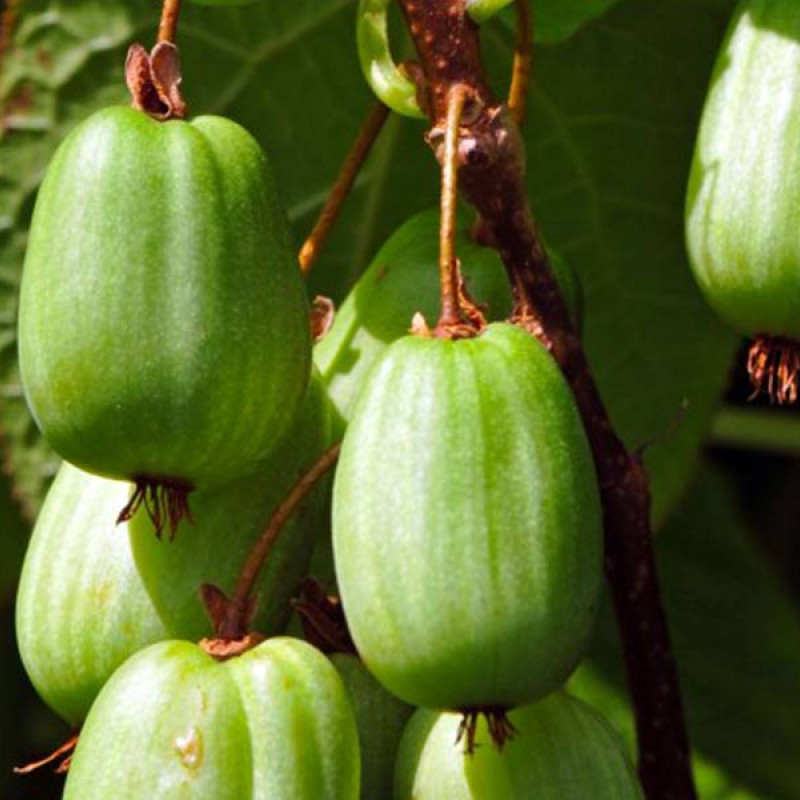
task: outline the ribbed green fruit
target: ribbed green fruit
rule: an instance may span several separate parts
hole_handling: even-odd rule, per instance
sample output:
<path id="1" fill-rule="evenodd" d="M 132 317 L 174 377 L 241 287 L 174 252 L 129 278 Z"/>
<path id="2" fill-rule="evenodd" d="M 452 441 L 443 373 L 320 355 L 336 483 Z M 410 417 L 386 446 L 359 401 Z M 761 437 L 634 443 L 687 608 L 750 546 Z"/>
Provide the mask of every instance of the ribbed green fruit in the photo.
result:
<path id="1" fill-rule="evenodd" d="M 391 345 L 369 374 L 345 436 L 334 483 L 333 538 L 336 571 L 345 612 L 356 647 L 370 670 L 388 689 L 411 704 L 441 709 L 505 709 L 532 702 L 563 682 L 583 655 L 593 622 L 601 584 L 601 514 L 593 462 L 574 399 L 556 363 L 539 342 L 520 329 L 499 322 L 474 339 L 451 341 L 407 337 Z"/>
<path id="2" fill-rule="evenodd" d="M 314 347 L 314 358 L 342 420 L 341 430 L 350 417 L 353 403 L 370 367 L 389 344 L 408 333 L 413 315 L 419 311 L 433 325 L 440 310 L 440 287 L 438 267 L 439 209 L 420 212 L 400 226 L 385 243 L 337 311 L 331 331 Z M 496 250 L 475 244 L 467 234 L 469 221 L 461 218 L 456 239 L 456 248 L 467 287 L 475 302 L 487 305 L 486 318 L 497 321 L 507 318 L 512 308 L 508 282 L 503 265 Z M 558 254 L 550 251 L 551 261 L 566 301 L 579 328 L 581 322 L 583 298 L 578 276 Z"/>
<path id="3" fill-rule="evenodd" d="M 128 483 L 96 477 L 65 463 L 60 469 L 42 507 L 27 550 L 17 594 L 16 611 L 16 632 L 19 651 L 25 670 L 41 698 L 74 727 L 83 720 L 95 696 L 116 668 L 136 651 L 152 643 L 170 637 L 168 626 L 158 613 L 141 580 L 132 556 L 127 525 L 115 526 L 116 515 L 128 499 L 132 487 Z"/>
<path id="4" fill-rule="evenodd" d="M 800 4 L 783 0 L 746 0 L 738 5 L 716 64 L 700 128 L 691 173 L 686 210 L 687 245 L 694 274 L 708 302 L 728 324 L 745 335 L 770 334 L 800 339 L 800 116 Z"/>
<path id="5" fill-rule="evenodd" d="M 357 657 L 340 652 L 329 656 L 346 688 L 354 710 L 359 736 L 361 760 L 361 800 L 379 800 L 392 797 L 395 761 L 401 737 L 414 708 L 404 703 L 386 691 L 375 679 Z"/>
<path id="6" fill-rule="evenodd" d="M 29 405 L 44 434 L 61 456 L 83 469 L 107 476 L 208 488 L 252 471 L 289 427 L 309 379 L 310 347 L 307 302 L 268 161 L 256 141 L 239 125 L 216 116 L 161 123 L 132 108 L 116 107 L 97 112 L 69 135 L 52 159 L 37 199 L 23 273 L 19 317 L 20 368 Z"/>
<path id="7" fill-rule="evenodd" d="M 643 796 L 621 740 L 601 715 L 584 703 L 562 692 L 556 692 L 540 702 L 511 712 L 509 717 L 518 734 L 500 751 L 491 746 L 484 721 L 479 723 L 476 747 L 472 754 L 465 754 L 463 742 L 456 742 L 461 721 L 460 715 L 420 710 L 413 717 L 404 734 L 397 760 L 394 800 L 640 800 Z"/>
<path id="8" fill-rule="evenodd" d="M 307 643 L 292 639 L 270 639 L 241 656 L 219 663 L 194 644 L 180 641 L 160 642 L 130 658 L 113 676 L 95 702 L 83 728 L 67 778 L 63 800 L 144 800 L 357 800 L 359 791 L 359 754 L 355 722 L 343 684 L 326 658 Z"/>
<path id="9" fill-rule="evenodd" d="M 101 687 L 123 661 L 150 643 L 170 638 L 198 639 L 212 632 L 197 591 L 205 581 L 231 591 L 247 553 L 294 482 L 314 463 L 326 444 L 329 415 L 326 399 L 316 379 L 292 432 L 256 473 L 216 489 L 196 493 L 197 523 L 172 542 L 155 539 L 150 520 L 141 512 L 123 527 L 114 525 L 117 513 L 131 492 L 130 484 L 97 477 L 64 463 L 50 490 L 35 527 L 26 556 L 17 596 L 16 625 L 19 649 L 26 671 L 43 700 L 74 726 L 83 720 Z M 326 524 L 328 486 L 319 485 L 285 524 L 255 587 L 260 602 L 253 626 L 266 635 L 282 632 L 290 612 L 290 600 L 306 571 L 318 530 Z"/>

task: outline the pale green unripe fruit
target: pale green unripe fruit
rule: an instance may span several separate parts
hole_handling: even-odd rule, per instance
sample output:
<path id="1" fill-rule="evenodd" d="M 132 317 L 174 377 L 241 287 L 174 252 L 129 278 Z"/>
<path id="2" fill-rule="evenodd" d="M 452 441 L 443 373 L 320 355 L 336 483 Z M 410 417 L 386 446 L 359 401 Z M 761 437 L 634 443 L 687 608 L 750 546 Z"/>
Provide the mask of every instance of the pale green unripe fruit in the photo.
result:
<path id="1" fill-rule="evenodd" d="M 574 399 L 555 361 L 538 341 L 519 328 L 499 322 L 474 339 L 452 341 L 407 337 L 392 344 L 372 369 L 357 401 L 344 440 L 334 482 L 333 537 L 336 572 L 343 605 L 357 650 L 370 670 L 385 687 L 410 704 L 443 709 L 509 708 L 534 701 L 564 681 L 584 654 L 599 599 L 601 580 L 601 515 L 594 465 Z"/>
<path id="2" fill-rule="evenodd" d="M 320 652 L 300 640 L 276 637 L 239 656 L 223 662 L 214 660 L 195 644 L 177 640 L 156 644 L 132 657 L 111 678 L 98 697 L 84 725 L 67 778 L 63 800 L 144 800 L 358 800 L 360 768 L 355 720 L 342 682 L 333 667 Z"/>
<path id="3" fill-rule="evenodd" d="M 310 344 L 307 301 L 269 163 L 256 140 L 236 123 L 216 116 L 160 123 L 132 108 L 114 107 L 96 113 L 72 131 L 53 156 L 37 198 L 23 273 L 19 314 L 19 365 L 29 406 L 42 432 L 60 455 L 82 469 L 108 477 L 207 488 L 249 473 L 277 444 L 293 420 L 310 378 Z"/>
<path id="4" fill-rule="evenodd" d="M 696 144 L 686 206 L 686 241 L 693 271 L 706 300 L 727 323 L 744 335 L 771 334 L 800 340 L 800 4 L 781 0 L 746 0 L 740 3 L 732 20 L 714 70 Z"/>
<path id="5" fill-rule="evenodd" d="M 556 692 L 538 703 L 511 711 L 509 718 L 516 730 L 515 736 L 499 751 L 491 744 L 484 720 L 479 721 L 474 753 L 465 753 L 464 740 L 457 742 L 461 717 L 457 714 L 419 710 L 411 720 L 403 736 L 396 767 L 394 800 L 643 800 L 642 792 L 620 737 L 597 712 L 584 703 L 562 692 Z"/>

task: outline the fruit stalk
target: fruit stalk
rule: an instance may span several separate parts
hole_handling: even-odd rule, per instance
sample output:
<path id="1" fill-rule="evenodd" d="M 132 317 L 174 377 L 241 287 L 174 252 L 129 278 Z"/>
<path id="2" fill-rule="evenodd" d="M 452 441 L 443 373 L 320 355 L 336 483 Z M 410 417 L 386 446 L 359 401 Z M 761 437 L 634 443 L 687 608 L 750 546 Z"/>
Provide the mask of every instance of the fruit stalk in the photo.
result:
<path id="1" fill-rule="evenodd" d="M 338 217 L 357 177 L 388 117 L 389 108 L 379 101 L 369 113 L 363 124 L 351 149 L 346 157 L 339 174 L 312 230 L 301 248 L 298 258 L 301 271 L 304 275 L 309 273 L 317 258 L 319 253 Z"/>
<path id="2" fill-rule="evenodd" d="M 537 336 L 554 354 L 572 388 L 586 428 L 598 475 L 604 512 L 606 575 L 613 595 L 636 718 L 640 775 L 648 800 L 689 800 L 696 797 L 690 763 L 690 750 L 683 715 L 678 676 L 659 587 L 653 550 L 648 479 L 638 454 L 629 452 L 614 430 L 555 279 L 530 210 L 524 186 L 524 147 L 509 110 L 495 99 L 487 83 L 480 55 L 478 28 L 468 15 L 465 0 L 399 0 L 427 79 L 429 116 L 435 129 L 445 122 L 450 88 L 461 83 L 471 87 L 473 111 L 461 124 L 459 186 L 481 216 L 482 235 L 498 248 L 512 285 L 515 321 Z"/>
<path id="3" fill-rule="evenodd" d="M 530 0 L 515 0 L 515 6 L 517 17 L 517 32 L 512 70 L 512 76 L 508 99 L 508 106 L 518 127 L 522 126 L 525 117 L 527 102 L 527 95 L 531 76 L 533 49 L 533 22 L 530 6 Z"/>
<path id="4" fill-rule="evenodd" d="M 175 42 L 181 3 L 181 0 L 164 0 L 162 10 L 157 39 L 158 43 L 167 43 L 174 44 Z"/>
<path id="5" fill-rule="evenodd" d="M 442 158 L 442 169 L 440 213 L 439 262 L 441 293 L 441 313 L 436 329 L 437 335 L 449 337 L 452 329 L 461 328 L 461 316 L 459 306 L 459 273 L 455 250 L 456 222 L 458 183 L 458 155 L 459 129 L 466 102 L 466 87 L 456 83 L 451 89 L 448 97 L 444 136 L 444 150 Z"/>
<path id="6" fill-rule="evenodd" d="M 326 451 L 307 473 L 302 476 L 274 512 L 266 528 L 249 553 L 237 580 L 233 595 L 227 605 L 227 609 L 217 628 L 216 635 L 220 640 L 235 640 L 243 638 L 247 633 L 247 627 L 253 606 L 252 591 L 262 567 L 287 519 L 314 487 L 319 480 L 333 468 L 338 459 L 341 445 L 338 443 Z"/>

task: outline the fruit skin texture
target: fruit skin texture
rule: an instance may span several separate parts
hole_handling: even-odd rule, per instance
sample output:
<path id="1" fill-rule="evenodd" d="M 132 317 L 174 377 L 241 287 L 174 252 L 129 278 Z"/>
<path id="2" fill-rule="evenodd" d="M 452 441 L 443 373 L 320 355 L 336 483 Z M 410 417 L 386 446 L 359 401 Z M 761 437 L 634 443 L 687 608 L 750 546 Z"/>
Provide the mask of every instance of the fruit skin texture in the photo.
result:
<path id="1" fill-rule="evenodd" d="M 202 582 L 210 582 L 230 592 L 252 545 L 295 480 L 309 468 L 328 443 L 329 405 L 318 379 L 314 379 L 303 407 L 288 437 L 254 474 L 212 490 L 197 492 L 193 502 L 197 518 L 193 526 L 184 526 L 175 541 L 156 540 L 149 518 L 141 511 L 128 523 L 115 526 L 116 515 L 130 494 L 131 484 L 90 475 L 66 463 L 61 467 L 38 518 L 25 558 L 16 604 L 18 646 L 26 671 L 43 700 L 72 725 L 81 723 L 95 697 L 116 668 L 137 651 L 154 642 L 172 638 L 198 639 L 212 632 L 197 591 Z M 329 504 L 328 486 L 320 484 L 286 523 L 256 586 L 259 603 L 253 626 L 267 636 L 282 632 L 290 613 L 290 600 L 306 570 L 319 528 L 327 526 Z"/>
<path id="2" fill-rule="evenodd" d="M 116 515 L 130 494 L 130 484 L 96 477 L 66 463 L 61 466 L 42 507 L 27 550 L 17 594 L 16 611 L 16 630 L 19 653 L 29 678 L 45 702 L 74 727 L 83 720 L 94 698 L 113 671 L 135 651 L 170 636 L 168 627 L 160 617 L 139 576 L 131 553 L 127 524 L 114 526 Z"/>
<path id="3" fill-rule="evenodd" d="M 385 690 L 368 671 L 358 657 L 349 654 L 337 653 L 329 656 L 346 687 L 355 715 L 359 736 L 361 759 L 361 800 L 378 800 L 391 797 L 394 777 L 394 767 L 399 743 L 406 725 L 415 709 L 399 700 Z"/>
<path id="4" fill-rule="evenodd" d="M 276 638 L 265 642 L 241 656 L 222 663 L 215 661 L 196 645 L 181 640 L 158 643 L 132 657 L 114 674 L 95 702 L 83 728 L 67 778 L 63 800 L 141 800 L 145 798 L 192 800 L 357 800 L 359 788 L 358 740 L 353 715 L 343 686 L 333 666 L 313 647 L 296 639 Z"/>
<path id="5" fill-rule="evenodd" d="M 769 0 L 748 0 L 739 4 L 716 64 L 702 118 L 690 178 L 686 210 L 686 233 L 689 254 L 695 277 L 709 304 L 726 322 L 744 335 L 771 334 L 800 340 L 800 120 L 800 5 Z"/>
<path id="6" fill-rule="evenodd" d="M 333 532 L 335 563 L 344 610 L 359 653 L 379 682 L 408 703 L 438 709 L 508 708 L 534 701 L 565 680 L 584 653 L 597 606 L 601 582 L 601 515 L 593 462 L 574 400 L 554 360 L 532 336 L 510 325 L 499 322 L 475 339 L 452 341 L 406 337 L 389 347 L 368 377 L 345 436 L 334 483 Z"/>
<path id="7" fill-rule="evenodd" d="M 94 114 L 69 135 L 55 154 L 37 198 L 22 280 L 19 320 L 20 366 L 29 406 L 41 429 L 58 453 L 79 467 L 108 477 L 178 479 L 199 487 L 212 486 L 252 471 L 288 428 L 309 379 L 310 343 L 306 298 L 268 162 L 256 141 L 239 125 L 218 116 L 160 123 L 133 109 L 115 106 Z"/>
<path id="8" fill-rule="evenodd" d="M 500 752 L 489 743 L 485 722 L 481 720 L 478 730 L 478 746 L 472 755 L 465 755 L 463 744 L 456 741 L 461 720 L 459 715 L 419 710 L 406 728 L 398 755 L 395 779 L 395 800 L 547 800 L 587 799 L 596 800 L 640 800 L 643 796 L 621 739 L 601 715 L 584 703 L 562 692 L 556 692 L 538 703 L 512 711 L 509 716 L 518 733 Z"/>
<path id="9" fill-rule="evenodd" d="M 321 373 L 333 401 L 342 419 L 340 427 L 343 434 L 345 421 L 350 419 L 354 401 L 369 369 L 389 344 L 408 333 L 413 315 L 420 311 L 430 324 L 434 324 L 440 309 L 440 288 L 438 268 L 439 209 L 432 209 L 413 216 L 397 229 L 385 243 L 337 311 L 331 331 L 314 347 L 314 361 Z M 475 244 L 467 235 L 469 219 L 460 217 L 457 231 L 456 248 L 468 289 L 476 303 L 487 305 L 486 315 L 489 320 L 502 320 L 511 313 L 511 297 L 504 268 L 496 250 Z M 581 287 L 577 275 L 558 255 L 550 251 L 551 260 L 573 317 L 580 324 L 582 304 Z"/>

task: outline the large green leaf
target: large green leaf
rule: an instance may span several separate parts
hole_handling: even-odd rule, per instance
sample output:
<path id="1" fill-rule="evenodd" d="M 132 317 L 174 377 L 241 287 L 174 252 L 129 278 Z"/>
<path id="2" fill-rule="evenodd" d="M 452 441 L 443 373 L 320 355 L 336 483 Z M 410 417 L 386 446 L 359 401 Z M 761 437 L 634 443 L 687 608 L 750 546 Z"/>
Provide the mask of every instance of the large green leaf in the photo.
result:
<path id="1" fill-rule="evenodd" d="M 691 737 L 698 759 L 698 780 L 705 800 L 744 800 L 749 797 L 776 800 L 800 799 L 800 761 L 796 756 L 800 735 L 800 616 L 778 574 L 755 544 L 745 523 L 732 486 L 719 471 L 705 470 L 659 536 L 658 557 L 667 610 L 671 623 L 675 654 L 680 670 Z M 602 710 L 633 740 L 631 716 L 626 698 L 615 625 L 608 612 L 602 617 L 592 660 L 573 678 L 572 689 Z"/>
<path id="2" fill-rule="evenodd" d="M 581 274 L 586 292 L 585 342 L 595 374 L 615 424 L 631 447 L 656 442 L 645 454 L 652 475 L 656 518 L 662 518 L 679 494 L 715 406 L 717 388 L 724 382 L 736 340 L 708 312 L 697 292 L 684 254 L 683 203 L 696 126 L 725 15 L 688 0 L 629 0 L 561 46 L 542 49 L 537 58 L 538 81 L 528 129 L 530 189 L 535 210 L 549 241 Z M 688 402 L 685 418 L 678 424 L 682 402 Z"/>
<path id="3" fill-rule="evenodd" d="M 529 182 L 534 205 L 548 240 L 571 261 L 586 282 L 587 348 L 616 423 L 632 447 L 663 437 L 646 455 L 653 474 L 657 514 L 660 518 L 681 491 L 723 382 L 733 342 L 704 307 L 690 277 L 683 252 L 682 215 L 684 185 L 704 89 L 726 14 L 713 3 L 690 0 L 625 0 L 562 44 L 541 47 L 536 55 L 537 79 L 526 137 L 530 151 Z M 272 155 L 287 208 L 299 238 L 308 231 L 371 100 L 359 72 L 353 36 L 354 0 L 294 0 L 231 8 L 185 7 L 180 34 L 187 96 L 193 111 L 230 114 L 251 129 Z M 0 421 L 6 432 L 15 478 L 33 506 L 51 466 L 23 410 L 13 357 L 16 288 L 33 194 L 51 152 L 66 130 L 94 108 L 125 98 L 121 76 L 125 42 L 135 36 L 150 40 L 157 4 L 137 0 L 124 5 L 93 0 L 29 1 L 4 71 L 5 129 L 0 143 L 0 259 L 4 394 Z M 340 298 L 385 236 L 405 217 L 437 201 L 436 165 L 422 140 L 423 125 L 395 118 L 384 132 L 312 280 L 313 288 Z M 485 51 L 500 88 L 506 79 L 514 31 L 502 20 L 486 25 Z M 581 21 L 609 4 L 604 0 L 582 6 Z M 686 419 L 673 431 L 684 398 L 690 403 Z"/>

